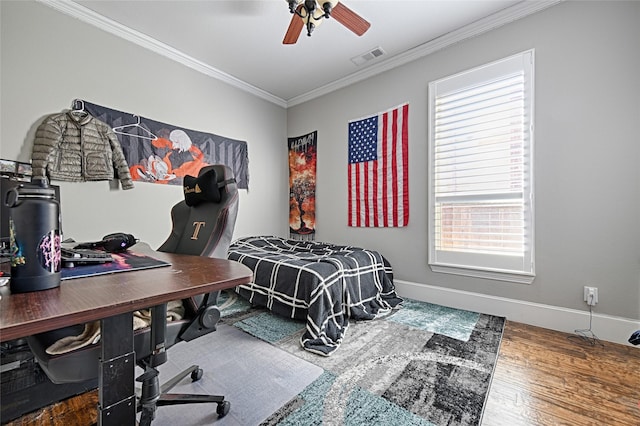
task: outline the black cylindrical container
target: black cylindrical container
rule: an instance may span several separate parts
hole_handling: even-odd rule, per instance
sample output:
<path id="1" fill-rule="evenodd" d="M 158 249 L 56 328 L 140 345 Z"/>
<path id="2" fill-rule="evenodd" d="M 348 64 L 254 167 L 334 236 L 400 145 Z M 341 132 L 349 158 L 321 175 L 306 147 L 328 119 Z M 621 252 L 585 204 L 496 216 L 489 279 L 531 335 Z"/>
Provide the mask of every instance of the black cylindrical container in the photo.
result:
<path id="1" fill-rule="evenodd" d="M 34 178 L 31 183 L 22 184 L 9 190 L 6 194 L 5 204 L 10 208 L 10 216 L 9 220 L 10 230 L 11 271 L 10 288 L 12 293 L 19 293 L 42 290 L 59 287 L 61 278 L 60 270 L 61 266 L 59 204 L 55 197 L 55 190 L 49 187 L 46 178 Z"/>

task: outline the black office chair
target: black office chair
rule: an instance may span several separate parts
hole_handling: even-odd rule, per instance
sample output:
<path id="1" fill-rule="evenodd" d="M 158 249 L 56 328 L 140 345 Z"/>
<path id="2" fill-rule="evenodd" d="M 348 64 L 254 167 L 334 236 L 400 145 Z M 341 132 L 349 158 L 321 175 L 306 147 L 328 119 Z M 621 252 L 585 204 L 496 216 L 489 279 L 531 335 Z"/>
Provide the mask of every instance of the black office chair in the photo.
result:
<path id="1" fill-rule="evenodd" d="M 155 416 L 156 406 L 195 403 L 216 403 L 219 417 L 226 415 L 230 408 L 230 403 L 224 400 L 224 396 L 202 395 L 167 395 L 168 391 L 189 374 L 193 381 L 199 380 L 204 372 L 195 364 L 161 386 L 159 384 L 157 366 L 166 362 L 166 352 L 153 354 L 157 342 L 164 342 L 167 349 L 178 342 L 192 340 L 215 330 L 221 314 L 216 304 L 219 291 L 183 300 L 185 311 L 183 319 L 166 322 L 166 305 L 152 308 L 152 326 L 137 330 L 134 334 L 134 346 L 137 363 L 145 372 L 135 380 L 142 382 L 142 391 L 138 399 L 137 410 L 141 412 L 140 425 L 149 425 Z M 238 190 L 230 168 L 223 165 L 215 165 L 202 168 L 197 178 L 188 176 L 184 180 L 185 199 L 171 209 L 172 225 L 171 234 L 158 250 L 165 252 L 225 258 L 231 241 L 238 208 Z M 98 377 L 98 360 L 100 353 L 100 344 L 95 344 L 69 352 L 56 355 L 47 354 L 46 349 L 64 336 L 79 336 L 84 329 L 84 324 L 31 336 L 27 339 L 31 349 L 43 370 L 53 383 L 83 382 Z"/>

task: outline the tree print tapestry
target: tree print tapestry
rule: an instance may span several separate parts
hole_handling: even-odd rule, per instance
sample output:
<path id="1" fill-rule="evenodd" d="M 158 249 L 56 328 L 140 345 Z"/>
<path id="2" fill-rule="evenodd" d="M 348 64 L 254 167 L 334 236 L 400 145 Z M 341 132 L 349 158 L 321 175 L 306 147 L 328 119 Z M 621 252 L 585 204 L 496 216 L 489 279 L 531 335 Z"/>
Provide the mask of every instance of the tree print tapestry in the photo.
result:
<path id="1" fill-rule="evenodd" d="M 248 155 L 247 142 L 228 138 L 213 134 L 187 129 L 174 125 L 159 122 L 133 114 L 119 111 L 84 101 L 77 100 L 74 104 L 76 108 L 81 107 L 97 119 L 104 122 L 113 129 L 121 145 L 134 181 L 176 185 L 182 185 L 184 175 L 197 176 L 200 169 L 204 166 L 214 164 L 223 164 L 231 168 L 239 188 L 248 190 Z"/>
<path id="2" fill-rule="evenodd" d="M 313 240 L 315 233 L 315 200 L 317 145 L 317 131 L 305 135 L 288 139 L 289 178 L 290 194 L 289 226 L 291 238 L 309 239 Z"/>

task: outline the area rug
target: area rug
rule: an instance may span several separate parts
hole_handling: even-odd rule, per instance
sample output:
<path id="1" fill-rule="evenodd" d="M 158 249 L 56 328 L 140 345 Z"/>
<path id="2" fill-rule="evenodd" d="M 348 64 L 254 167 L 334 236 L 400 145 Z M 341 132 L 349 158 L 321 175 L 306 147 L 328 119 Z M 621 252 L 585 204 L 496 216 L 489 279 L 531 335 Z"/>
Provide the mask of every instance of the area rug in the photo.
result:
<path id="1" fill-rule="evenodd" d="M 223 321 L 290 353 L 322 368 L 324 372 L 299 394 L 261 423 L 265 426 L 340 425 L 476 425 L 480 423 L 501 341 L 505 318 L 454 309 L 428 303 L 405 299 L 402 308 L 395 310 L 385 317 L 371 321 L 351 322 L 340 348 L 328 358 L 304 350 L 299 343 L 305 327 L 305 323 L 277 316 L 261 308 L 254 308 L 233 292 L 221 298 Z"/>

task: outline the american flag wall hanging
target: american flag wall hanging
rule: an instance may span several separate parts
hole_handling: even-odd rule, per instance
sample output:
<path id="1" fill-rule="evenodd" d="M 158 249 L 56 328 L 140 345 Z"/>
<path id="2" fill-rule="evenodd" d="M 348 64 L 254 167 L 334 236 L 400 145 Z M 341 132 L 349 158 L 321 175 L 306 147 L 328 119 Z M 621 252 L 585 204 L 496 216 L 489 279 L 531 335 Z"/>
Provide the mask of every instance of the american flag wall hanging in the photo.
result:
<path id="1" fill-rule="evenodd" d="M 408 123 L 409 105 L 408 103 L 366 118 L 349 121 L 348 210 L 348 225 L 355 227 L 400 227 L 408 225 L 409 215 L 408 171 Z"/>

